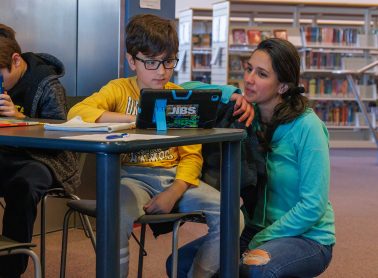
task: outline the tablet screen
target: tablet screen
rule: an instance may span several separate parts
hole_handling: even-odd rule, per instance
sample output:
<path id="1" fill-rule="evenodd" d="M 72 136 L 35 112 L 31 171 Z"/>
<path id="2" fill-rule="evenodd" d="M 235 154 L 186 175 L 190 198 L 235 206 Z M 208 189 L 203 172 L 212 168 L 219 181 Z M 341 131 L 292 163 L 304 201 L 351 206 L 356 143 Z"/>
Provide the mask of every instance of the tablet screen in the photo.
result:
<path id="1" fill-rule="evenodd" d="M 138 113 L 136 123 L 136 128 L 156 128 L 156 122 L 164 118 L 167 128 L 211 128 L 215 126 L 218 105 L 221 98 L 221 90 L 209 90 L 163 89 L 159 90 L 153 89 L 142 89 L 140 95 Z M 162 118 L 156 115 L 156 111 L 160 111 Z"/>

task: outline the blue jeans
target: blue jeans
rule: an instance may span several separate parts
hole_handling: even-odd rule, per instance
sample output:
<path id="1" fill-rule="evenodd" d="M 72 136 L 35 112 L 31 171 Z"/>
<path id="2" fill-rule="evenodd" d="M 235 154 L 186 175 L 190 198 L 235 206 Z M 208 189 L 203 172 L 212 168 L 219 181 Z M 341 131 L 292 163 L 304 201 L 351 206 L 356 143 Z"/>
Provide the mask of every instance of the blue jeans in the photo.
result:
<path id="1" fill-rule="evenodd" d="M 168 169 L 164 168 L 134 167 L 128 167 L 121 168 L 121 177 L 120 200 L 121 213 L 120 224 L 121 232 L 120 243 L 121 247 L 120 252 L 120 259 L 121 277 L 127 277 L 128 272 L 129 254 L 129 249 L 128 240 L 132 231 L 134 221 L 144 214 L 143 205 L 147 203 L 150 199 L 172 185 L 176 175 L 176 167 Z M 177 212 L 203 211 L 205 215 L 207 224 L 209 228 L 207 234 L 198 249 L 195 256 L 191 258 L 190 271 L 192 277 L 209 277 L 218 270 L 219 266 L 220 230 L 220 192 L 205 183 L 201 182 L 198 187 L 192 187 L 187 190 L 177 204 Z"/>
<path id="2" fill-rule="evenodd" d="M 314 277 L 320 275 L 328 266 L 332 257 L 332 249 L 333 245 L 323 245 L 310 239 L 299 236 L 297 237 L 288 237 L 280 238 L 266 242 L 257 248 L 251 251 L 254 255 L 249 265 L 244 263 L 242 258 L 240 265 L 240 277 L 251 277 L 255 278 L 262 277 L 266 278 L 273 277 Z M 257 232 L 249 227 L 245 227 L 241 237 L 241 250 L 245 250 L 249 242 Z"/>
<path id="3" fill-rule="evenodd" d="M 184 278 L 191 277 L 189 272 L 193 261 L 193 259 L 196 255 L 199 249 L 207 237 L 203 236 L 191 242 L 190 242 L 183 246 L 178 249 L 178 269 L 177 278 Z M 172 255 L 166 260 L 166 268 L 167 276 L 170 277 L 172 266 Z M 240 211 L 240 230 L 243 230 L 244 226 L 243 215 Z M 212 277 L 217 277 L 217 275 L 213 275 Z"/>
<path id="4" fill-rule="evenodd" d="M 196 255 L 198 250 L 206 238 L 203 236 L 179 248 L 178 253 L 178 270 L 177 277 L 180 278 L 187 278 L 190 269 L 193 261 L 193 259 Z M 167 259 L 166 264 L 166 268 L 167 276 L 170 277 L 172 266 L 172 255 Z"/>

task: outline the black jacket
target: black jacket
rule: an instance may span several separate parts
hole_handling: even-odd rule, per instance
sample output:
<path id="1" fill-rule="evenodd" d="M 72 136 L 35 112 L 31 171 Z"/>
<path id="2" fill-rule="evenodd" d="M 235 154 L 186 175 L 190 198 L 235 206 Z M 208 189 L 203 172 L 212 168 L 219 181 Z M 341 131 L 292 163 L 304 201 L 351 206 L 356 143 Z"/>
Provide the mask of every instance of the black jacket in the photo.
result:
<path id="1" fill-rule="evenodd" d="M 240 175 L 241 179 L 241 196 L 243 200 L 246 211 L 251 215 L 253 215 L 254 210 L 259 193 L 265 185 L 266 181 L 266 165 L 265 154 L 261 152 L 256 134 L 252 125 L 246 128 L 244 123 L 239 123 L 237 117 L 232 116 L 234 109 L 235 102 L 230 102 L 227 104 L 220 103 L 218 110 L 216 127 L 221 128 L 232 128 L 245 129 L 248 136 L 241 141 L 241 171 Z M 209 144 L 204 144 L 203 147 L 202 152 L 204 159 L 202 174 L 202 179 L 209 184 L 217 188 L 220 186 L 220 151 L 221 146 L 217 143 L 211 143 Z"/>
<path id="2" fill-rule="evenodd" d="M 65 120 L 67 113 L 66 97 L 65 90 L 59 80 L 64 74 L 64 67 L 61 61 L 49 54 L 43 54 L 25 53 L 21 55 L 28 65 L 27 71 L 15 86 L 8 92 L 11 97 L 17 95 L 23 97 L 20 102 L 23 104 L 23 113 L 28 117 L 46 119 L 58 119 Z M 2 151 L 15 151 L 24 153 L 48 166 L 54 176 L 56 184 L 62 186 L 69 192 L 73 192 L 75 188 L 80 184 L 80 179 L 78 167 L 78 154 L 73 152 L 36 149 L 23 149 L 7 148 Z M 13 102 L 17 105 L 19 103 Z"/>

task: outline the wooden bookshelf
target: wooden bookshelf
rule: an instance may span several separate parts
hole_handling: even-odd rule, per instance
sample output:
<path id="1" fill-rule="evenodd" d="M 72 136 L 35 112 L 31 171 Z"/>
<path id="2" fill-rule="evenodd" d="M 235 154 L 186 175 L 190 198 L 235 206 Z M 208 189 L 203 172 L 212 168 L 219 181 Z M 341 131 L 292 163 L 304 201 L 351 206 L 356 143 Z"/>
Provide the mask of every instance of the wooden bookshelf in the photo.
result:
<path id="1" fill-rule="evenodd" d="M 180 43 L 179 50 L 179 63 L 176 69 L 177 73 L 177 83 L 181 84 L 181 83 L 193 80 L 201 81 L 207 83 L 211 83 L 211 65 L 210 67 L 212 49 L 211 48 L 212 38 L 211 40 L 212 22 L 212 9 L 197 9 L 193 8 L 179 12 L 179 39 Z"/>

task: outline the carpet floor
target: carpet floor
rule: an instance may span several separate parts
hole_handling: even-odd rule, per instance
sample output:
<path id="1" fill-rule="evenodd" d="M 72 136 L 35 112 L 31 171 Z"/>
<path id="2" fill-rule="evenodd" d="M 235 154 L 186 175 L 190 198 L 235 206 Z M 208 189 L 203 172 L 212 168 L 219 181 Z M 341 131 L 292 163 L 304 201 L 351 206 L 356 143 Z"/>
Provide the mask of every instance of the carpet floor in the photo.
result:
<path id="1" fill-rule="evenodd" d="M 354 278 L 359 277 L 363 278 L 378 277 L 378 260 L 376 256 L 378 252 L 378 223 L 377 219 L 378 213 L 378 156 L 376 150 L 331 150 L 331 185 L 330 198 L 335 211 L 337 242 L 334 249 L 333 259 L 329 267 L 320 277 L 325 278 Z M 86 278 L 95 277 L 95 254 L 90 242 L 80 229 L 71 229 L 69 235 L 69 245 L 66 278 Z M 153 238 L 151 231 L 147 231 L 146 248 L 149 255 L 145 258 L 144 269 L 144 277 L 151 278 L 167 277 L 165 273 L 165 261 L 171 250 L 171 234 L 161 236 L 157 239 Z M 59 277 L 61 232 L 54 232 L 47 235 L 46 278 Z M 188 223 L 180 228 L 180 245 L 206 233 L 205 225 Z M 130 240 L 131 247 L 130 278 L 136 277 L 137 269 L 137 259 L 138 247 L 134 240 Z M 33 265 L 29 262 L 29 267 L 23 278 L 33 277 Z M 33 241 L 38 244 L 40 238 L 36 236 Z M 135 232 L 138 236 L 140 228 L 135 228 Z M 34 250 L 39 253 L 38 247 Z"/>

